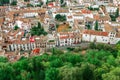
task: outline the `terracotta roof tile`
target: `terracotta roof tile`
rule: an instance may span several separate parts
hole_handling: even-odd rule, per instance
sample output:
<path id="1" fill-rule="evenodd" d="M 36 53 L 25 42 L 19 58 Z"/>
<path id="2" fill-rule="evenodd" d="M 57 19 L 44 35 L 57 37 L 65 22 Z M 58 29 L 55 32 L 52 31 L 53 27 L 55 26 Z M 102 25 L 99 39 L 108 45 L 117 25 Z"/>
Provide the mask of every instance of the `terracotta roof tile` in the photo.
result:
<path id="1" fill-rule="evenodd" d="M 98 31 L 92 30 L 85 30 L 84 29 L 83 34 L 87 34 L 100 36 L 108 36 L 109 33 L 107 32 Z"/>
<path id="2" fill-rule="evenodd" d="M 80 11 L 84 14 L 90 14 L 92 12 L 89 10 L 83 9 Z"/>

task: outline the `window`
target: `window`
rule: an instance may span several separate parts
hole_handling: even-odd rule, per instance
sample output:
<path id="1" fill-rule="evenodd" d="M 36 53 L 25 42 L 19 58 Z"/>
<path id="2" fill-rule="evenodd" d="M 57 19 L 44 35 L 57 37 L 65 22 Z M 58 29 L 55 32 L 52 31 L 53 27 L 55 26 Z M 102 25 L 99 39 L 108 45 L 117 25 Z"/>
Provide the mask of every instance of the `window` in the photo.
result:
<path id="1" fill-rule="evenodd" d="M 82 24 L 82 22 L 78 22 L 78 24 Z"/>
<path id="2" fill-rule="evenodd" d="M 64 42 L 67 43 L 67 40 Z"/>
<path id="3" fill-rule="evenodd" d="M 9 50 L 12 51 L 11 46 L 10 44 L 9 46 Z"/>

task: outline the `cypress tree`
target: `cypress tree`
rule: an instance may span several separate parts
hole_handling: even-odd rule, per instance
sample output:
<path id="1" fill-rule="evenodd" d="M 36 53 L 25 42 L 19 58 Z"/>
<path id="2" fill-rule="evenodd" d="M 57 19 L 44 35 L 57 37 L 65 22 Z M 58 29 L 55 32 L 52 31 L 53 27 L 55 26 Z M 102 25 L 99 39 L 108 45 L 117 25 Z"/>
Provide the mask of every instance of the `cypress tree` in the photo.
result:
<path id="1" fill-rule="evenodd" d="M 96 21 L 95 24 L 95 28 L 93 29 L 98 30 L 98 21 Z"/>

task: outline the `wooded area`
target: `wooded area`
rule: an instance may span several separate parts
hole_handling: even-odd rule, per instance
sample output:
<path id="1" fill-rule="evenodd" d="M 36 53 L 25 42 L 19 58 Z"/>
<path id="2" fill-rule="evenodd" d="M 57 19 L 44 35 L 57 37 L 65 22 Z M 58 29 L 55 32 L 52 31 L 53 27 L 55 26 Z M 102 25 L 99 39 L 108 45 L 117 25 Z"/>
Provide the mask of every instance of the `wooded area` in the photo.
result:
<path id="1" fill-rule="evenodd" d="M 33 58 L 28 58 L 22 57 L 19 61 L 12 63 L 8 62 L 6 58 L 2 57 L 0 59 L 0 80 L 120 80 L 120 54 L 120 44 L 118 44 L 114 47 L 112 47 L 109 45 L 103 44 L 99 44 L 91 43 L 89 48 L 87 49 L 85 54 L 81 54 L 80 52 L 76 53 L 73 52 L 75 51 L 69 51 L 74 49 L 71 49 L 66 52 L 64 52 L 58 49 L 54 48 L 51 50 L 52 54 L 51 55 L 46 53 L 44 55 L 32 57 Z"/>

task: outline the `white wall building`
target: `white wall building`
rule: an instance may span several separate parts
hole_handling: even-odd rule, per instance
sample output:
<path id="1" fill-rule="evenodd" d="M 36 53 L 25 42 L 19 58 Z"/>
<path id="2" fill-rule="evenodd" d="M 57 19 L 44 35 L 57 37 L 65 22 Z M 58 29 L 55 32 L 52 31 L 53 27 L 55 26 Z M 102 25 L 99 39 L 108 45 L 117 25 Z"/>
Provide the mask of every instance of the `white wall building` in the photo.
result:
<path id="1" fill-rule="evenodd" d="M 34 17 L 38 16 L 38 13 L 34 12 L 30 13 L 25 13 L 23 14 L 24 18 L 30 17 Z"/>
<path id="2" fill-rule="evenodd" d="M 110 33 L 106 32 L 99 31 L 89 30 L 84 30 L 82 36 L 82 41 L 93 42 L 103 43 L 112 44 L 116 44 L 120 39 L 120 37 L 116 37 L 116 33 L 114 32 L 108 32 Z"/>
<path id="3" fill-rule="evenodd" d="M 58 42 L 59 44 L 57 45 L 62 46 L 72 46 L 76 44 L 80 44 L 81 40 L 81 34 L 78 32 L 62 32 L 64 33 L 59 33 L 58 36 Z"/>
<path id="4" fill-rule="evenodd" d="M 115 13 L 117 9 L 117 7 L 106 6 L 106 11 L 109 13 Z"/>

